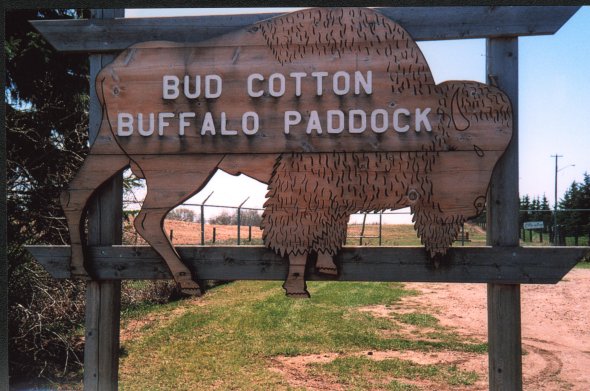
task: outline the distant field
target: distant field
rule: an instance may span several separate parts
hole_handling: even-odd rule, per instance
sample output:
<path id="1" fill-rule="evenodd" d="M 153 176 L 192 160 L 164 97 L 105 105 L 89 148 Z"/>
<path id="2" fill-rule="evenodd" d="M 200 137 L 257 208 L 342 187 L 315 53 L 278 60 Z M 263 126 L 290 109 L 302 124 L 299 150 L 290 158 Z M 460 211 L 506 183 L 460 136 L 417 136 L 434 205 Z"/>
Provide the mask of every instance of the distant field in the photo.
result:
<path id="1" fill-rule="evenodd" d="M 171 220 L 166 220 L 164 226 L 168 236 L 172 230 L 172 242 L 176 245 L 197 245 L 201 243 L 201 224 Z M 381 245 L 386 246 L 419 246 L 421 243 L 412 225 L 405 224 L 403 225 L 383 225 Z M 237 245 L 237 225 L 217 225 L 205 224 L 205 244 L 210 245 L 214 244 L 221 245 Z M 369 224 L 365 225 L 364 237 L 361 242 L 360 236 L 362 228 L 362 224 L 349 224 L 348 228 L 346 245 L 351 246 L 365 245 L 370 246 L 379 246 L 379 224 Z M 260 228 L 253 226 L 250 234 L 248 226 L 242 226 L 240 231 L 241 245 L 262 245 L 262 232 Z M 465 242 L 465 246 L 480 246 L 485 245 L 485 231 L 475 225 L 465 224 L 465 231 L 470 241 Z M 145 244 L 142 238 L 137 235 L 131 224 L 127 224 L 125 228 L 125 235 L 124 240 L 126 244 Z M 461 246 L 461 242 L 457 241 L 454 246 Z M 213 240 L 213 232 L 215 228 L 215 244 Z"/>

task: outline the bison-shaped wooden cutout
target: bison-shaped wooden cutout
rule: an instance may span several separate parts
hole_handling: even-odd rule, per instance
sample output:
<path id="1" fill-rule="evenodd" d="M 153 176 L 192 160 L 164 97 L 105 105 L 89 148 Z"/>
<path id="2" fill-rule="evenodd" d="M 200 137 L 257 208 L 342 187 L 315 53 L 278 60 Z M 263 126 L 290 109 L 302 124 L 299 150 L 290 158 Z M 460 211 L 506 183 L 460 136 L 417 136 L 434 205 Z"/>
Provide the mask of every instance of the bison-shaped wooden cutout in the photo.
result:
<path id="1" fill-rule="evenodd" d="M 195 275 L 184 265 L 162 228 L 166 213 L 202 189 L 217 169 L 236 175 L 242 173 L 269 185 L 262 225 L 265 244 L 289 259 L 289 271 L 284 287 L 290 296 L 308 296 L 304 279 L 305 265 L 310 254 L 317 256 L 316 270 L 330 274 L 338 273 L 333 258 L 344 242 L 348 218 L 352 213 L 411 207 L 416 229 L 429 255 L 445 254 L 465 220 L 481 213 L 492 169 L 512 138 L 512 111 L 508 97 L 497 88 L 477 82 L 445 82 L 437 85 L 418 46 L 401 26 L 372 10 L 355 8 L 309 9 L 274 18 L 214 39 L 188 45 L 169 42 L 148 42 L 129 47 L 96 76 L 96 89 L 104 111 L 100 131 L 81 169 L 61 198 L 71 234 L 72 276 L 86 276 L 82 223 L 87 202 L 99 185 L 130 165 L 135 175 L 146 180 L 147 194 L 134 224 L 139 234 L 163 257 L 184 293 L 200 294 Z"/>

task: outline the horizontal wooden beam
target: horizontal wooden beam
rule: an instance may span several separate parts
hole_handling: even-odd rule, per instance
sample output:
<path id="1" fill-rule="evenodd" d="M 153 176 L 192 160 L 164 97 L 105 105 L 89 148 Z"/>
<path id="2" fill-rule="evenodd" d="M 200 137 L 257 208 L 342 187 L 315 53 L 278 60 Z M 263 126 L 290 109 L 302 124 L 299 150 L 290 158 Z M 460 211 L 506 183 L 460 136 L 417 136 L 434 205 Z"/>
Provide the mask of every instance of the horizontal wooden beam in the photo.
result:
<path id="1" fill-rule="evenodd" d="M 581 259 L 590 252 L 590 247 L 452 247 L 436 268 L 422 247 L 344 247 L 336 258 L 340 273 L 338 277 L 330 278 L 316 273 L 310 264 L 306 273 L 308 280 L 373 281 L 496 283 L 557 283 Z M 233 246 L 227 247 L 175 246 L 181 258 L 200 279 L 223 280 L 283 280 L 287 274 L 288 261 L 267 248 L 259 246 Z M 164 262 L 152 248 L 147 246 L 107 246 L 89 248 L 89 268 L 94 277 L 99 280 L 118 279 L 169 279 L 171 276 Z M 70 246 L 27 246 L 28 250 L 54 278 L 70 278 L 69 266 Z"/>
<path id="2" fill-rule="evenodd" d="M 281 15 L 277 13 L 266 14 L 201 16 L 181 17 L 97 19 L 79 20 L 39 20 L 30 22 L 58 51 L 93 52 L 106 52 L 122 50 L 138 42 L 151 41 L 197 42 L 219 36 L 262 20 Z M 545 35 L 554 33 L 581 7 L 575 6 L 518 6 L 512 7 L 465 6 L 461 7 L 393 7 L 377 8 L 380 12 L 403 26 L 415 40 L 433 40 L 511 36 Z"/>

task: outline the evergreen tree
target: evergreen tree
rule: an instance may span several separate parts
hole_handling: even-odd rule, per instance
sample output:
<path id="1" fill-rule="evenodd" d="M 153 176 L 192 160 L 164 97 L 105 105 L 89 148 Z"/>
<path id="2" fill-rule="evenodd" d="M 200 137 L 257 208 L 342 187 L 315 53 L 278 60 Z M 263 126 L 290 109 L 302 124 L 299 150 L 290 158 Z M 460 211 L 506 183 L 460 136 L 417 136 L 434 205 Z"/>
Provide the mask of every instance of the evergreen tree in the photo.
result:
<path id="1" fill-rule="evenodd" d="M 5 98 L 7 148 L 6 152 L 7 172 L 7 207 L 8 213 L 7 245 L 9 290 L 8 307 L 10 367 L 11 381 L 18 381 L 19 377 L 29 380 L 40 375 L 50 377 L 79 367 L 81 359 L 81 346 L 71 333 L 83 322 L 84 283 L 70 281 L 58 281 L 51 278 L 28 255 L 22 246 L 29 243 L 66 244 L 67 232 L 59 201 L 59 193 L 81 164 L 87 152 L 88 63 L 85 55 L 62 54 L 54 51 L 32 27 L 27 20 L 76 18 L 86 14 L 80 10 L 6 10 L 5 29 L 6 83 Z"/>
<path id="2" fill-rule="evenodd" d="M 552 214 L 548 200 L 545 194 L 543 194 L 543 196 L 541 200 L 539 208 L 540 208 L 540 221 L 543 221 L 544 225 L 544 232 L 548 232 L 549 228 L 552 224 Z"/>
<path id="3" fill-rule="evenodd" d="M 538 195 L 531 203 L 530 210 L 531 208 L 532 212 L 530 216 L 531 221 L 538 221 L 540 217 L 540 213 L 539 211 L 540 207 L 540 203 Z"/>
<path id="4" fill-rule="evenodd" d="M 528 194 L 523 196 L 520 199 L 520 204 L 519 223 L 519 227 L 523 227 L 524 222 L 526 222 L 530 220 L 529 216 L 530 212 L 529 211 L 531 206 L 530 203 L 530 198 Z"/>

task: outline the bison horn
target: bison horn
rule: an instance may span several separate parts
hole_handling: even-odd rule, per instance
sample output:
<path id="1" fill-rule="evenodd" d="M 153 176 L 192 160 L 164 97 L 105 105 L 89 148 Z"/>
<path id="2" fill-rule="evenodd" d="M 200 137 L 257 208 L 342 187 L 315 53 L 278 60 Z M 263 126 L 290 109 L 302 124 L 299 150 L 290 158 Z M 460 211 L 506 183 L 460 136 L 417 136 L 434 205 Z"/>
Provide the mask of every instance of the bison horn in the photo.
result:
<path id="1" fill-rule="evenodd" d="M 470 123 L 463 113 L 459 104 L 459 89 L 457 89 L 454 94 L 452 98 L 451 107 L 452 119 L 455 126 L 457 130 L 462 131 L 466 130 L 470 125 Z"/>

